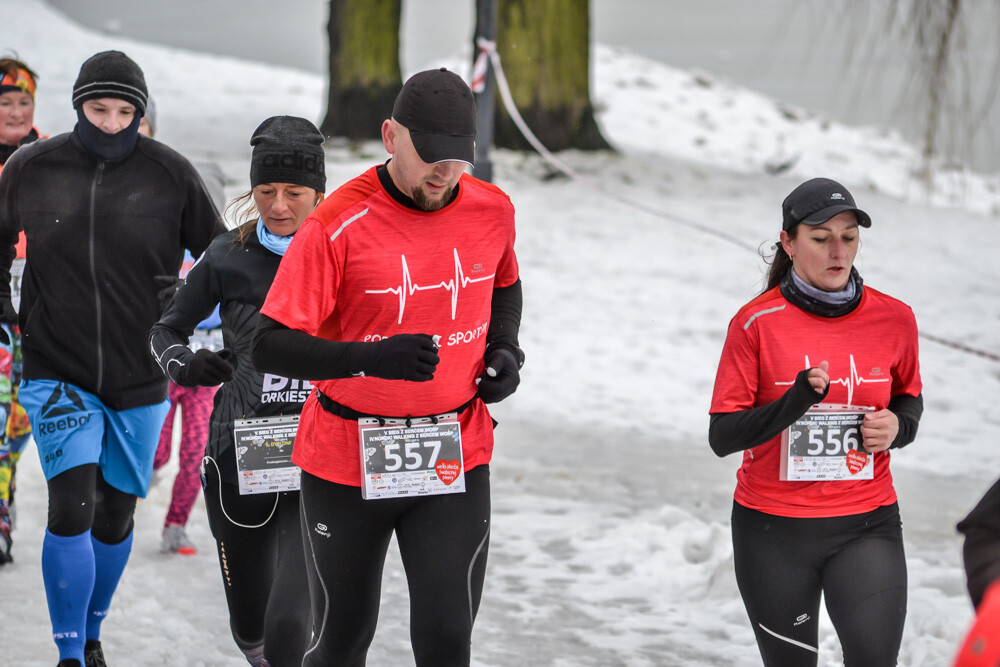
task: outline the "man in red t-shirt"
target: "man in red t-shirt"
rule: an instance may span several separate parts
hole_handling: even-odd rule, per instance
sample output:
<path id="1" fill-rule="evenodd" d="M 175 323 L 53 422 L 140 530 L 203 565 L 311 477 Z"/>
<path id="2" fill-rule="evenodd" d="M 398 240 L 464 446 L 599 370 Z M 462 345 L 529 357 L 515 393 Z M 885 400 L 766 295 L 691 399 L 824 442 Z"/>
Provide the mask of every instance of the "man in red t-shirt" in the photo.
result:
<path id="1" fill-rule="evenodd" d="M 315 389 L 302 409 L 292 460 L 302 468 L 301 497 L 309 559 L 315 637 L 303 665 L 362 664 L 377 624 L 383 563 L 390 538 L 395 533 L 407 575 L 411 600 L 411 639 L 417 665 L 469 665 L 472 628 L 482 593 L 490 528 L 489 464 L 493 446 L 493 422 L 485 404 L 501 400 L 515 391 L 524 357 L 518 342 L 522 297 L 515 252 L 514 208 L 503 191 L 464 173 L 473 160 L 477 115 L 471 91 L 460 77 L 444 69 L 420 72 L 405 83 L 381 132 L 390 159 L 340 187 L 304 222 L 285 255 L 265 303 L 254 342 L 253 362 L 260 371 L 312 381 Z"/>

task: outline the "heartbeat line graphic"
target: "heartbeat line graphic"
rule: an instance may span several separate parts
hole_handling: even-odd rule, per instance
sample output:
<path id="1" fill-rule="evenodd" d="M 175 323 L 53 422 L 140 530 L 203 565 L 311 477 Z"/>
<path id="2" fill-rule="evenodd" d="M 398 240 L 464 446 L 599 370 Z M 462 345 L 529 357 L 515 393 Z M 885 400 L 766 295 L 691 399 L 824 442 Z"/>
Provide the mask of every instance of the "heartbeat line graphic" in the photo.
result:
<path id="1" fill-rule="evenodd" d="M 459 291 L 472 283 L 492 280 L 496 273 L 478 278 L 470 278 L 465 276 L 457 249 L 454 247 L 454 277 L 450 280 L 431 285 L 422 286 L 413 282 L 408 268 L 405 254 L 401 255 L 402 269 L 402 281 L 400 285 L 378 290 L 365 290 L 369 294 L 396 294 L 399 302 L 399 314 L 397 323 L 402 323 L 407 297 L 412 295 L 418 291 L 444 289 L 451 292 L 451 319 L 455 320 Z"/>
<path id="2" fill-rule="evenodd" d="M 852 353 L 850 356 L 850 373 L 848 377 L 842 378 L 830 378 L 830 385 L 839 384 L 847 388 L 848 394 L 847 405 L 853 405 L 853 395 L 855 387 L 865 383 L 875 383 L 890 382 L 892 378 L 871 379 L 873 378 L 861 378 L 857 372 L 855 361 Z M 808 369 L 812 367 L 808 355 L 805 355 L 805 368 Z M 775 386 L 784 385 L 790 385 L 794 384 L 794 380 L 789 382 L 775 382 Z"/>

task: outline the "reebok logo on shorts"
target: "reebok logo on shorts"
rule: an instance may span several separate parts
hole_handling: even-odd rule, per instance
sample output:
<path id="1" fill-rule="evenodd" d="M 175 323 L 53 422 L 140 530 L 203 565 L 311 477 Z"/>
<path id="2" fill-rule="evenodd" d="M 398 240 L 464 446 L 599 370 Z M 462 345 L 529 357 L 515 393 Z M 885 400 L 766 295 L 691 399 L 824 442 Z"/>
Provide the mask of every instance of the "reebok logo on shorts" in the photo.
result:
<path id="1" fill-rule="evenodd" d="M 86 407 L 78 393 L 70 386 L 64 383 L 59 383 L 54 390 L 42 408 L 42 421 L 38 428 L 41 434 L 50 435 L 60 431 L 69 431 L 85 425 L 89 422 L 91 415 L 86 413 Z M 84 413 L 75 417 L 75 413 Z"/>
<path id="2" fill-rule="evenodd" d="M 71 387 L 63 383 L 59 383 L 54 390 L 46 402 L 42 409 L 42 418 L 46 419 L 76 412 L 85 411 L 86 408 L 78 393 Z M 64 397 L 73 405 L 59 405 L 60 401 Z"/>

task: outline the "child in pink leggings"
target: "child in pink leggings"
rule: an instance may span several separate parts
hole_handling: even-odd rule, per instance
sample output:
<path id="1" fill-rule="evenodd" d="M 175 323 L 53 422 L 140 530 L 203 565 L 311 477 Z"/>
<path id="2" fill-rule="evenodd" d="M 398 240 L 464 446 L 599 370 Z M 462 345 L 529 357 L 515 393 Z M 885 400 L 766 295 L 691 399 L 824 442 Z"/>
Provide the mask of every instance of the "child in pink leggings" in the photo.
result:
<path id="1" fill-rule="evenodd" d="M 186 535 L 185 527 L 201 487 L 200 466 L 205 450 L 208 434 L 209 420 L 217 387 L 184 387 L 171 382 L 169 386 L 170 409 L 163 425 L 154 462 L 154 471 L 160 469 L 170 458 L 176 408 L 181 408 L 181 436 L 179 450 L 179 470 L 174 481 L 171 500 L 165 520 L 161 553 L 196 554 L 196 549 Z"/>

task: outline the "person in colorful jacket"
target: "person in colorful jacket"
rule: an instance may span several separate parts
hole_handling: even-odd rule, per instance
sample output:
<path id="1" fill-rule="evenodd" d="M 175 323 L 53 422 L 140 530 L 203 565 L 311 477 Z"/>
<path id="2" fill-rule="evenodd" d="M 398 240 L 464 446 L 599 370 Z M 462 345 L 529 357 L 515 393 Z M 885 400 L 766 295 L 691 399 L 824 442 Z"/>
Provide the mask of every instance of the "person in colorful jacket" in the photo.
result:
<path id="1" fill-rule="evenodd" d="M 202 468 L 209 522 L 217 543 L 233 638 L 252 666 L 300 666 L 311 631 L 305 556 L 300 526 L 299 471 L 290 462 L 294 423 L 312 387 L 307 383 L 256 370 L 250 359 L 250 347 L 259 312 L 287 248 L 308 215 L 323 198 L 326 184 L 322 133 L 309 121 L 299 117 L 279 116 L 266 119 L 253 134 L 250 179 L 251 190 L 232 204 L 242 225 L 215 239 L 190 272 L 150 335 L 151 350 L 167 377 L 182 387 L 222 386 L 217 393 Z M 225 346 L 221 351 L 194 348 L 190 340 L 196 326 L 219 306 Z M 255 457 L 267 460 L 265 469 L 249 470 L 242 464 Z"/>
<path id="2" fill-rule="evenodd" d="M 900 519 L 889 466 L 891 451 L 914 440 L 922 408 L 916 321 L 909 306 L 865 285 L 854 265 L 861 228 L 871 227 L 871 220 L 842 185 L 828 178 L 815 178 L 796 187 L 784 201 L 780 240 L 765 292 L 740 309 L 730 324 L 718 369 L 710 411 L 709 443 L 719 457 L 742 451 L 732 514 L 732 531 L 737 581 L 765 666 L 817 665 L 819 608 L 821 595 L 840 639 L 846 666 L 895 666 L 906 612 L 907 578 Z"/>
<path id="3" fill-rule="evenodd" d="M 493 446 L 493 422 L 486 404 L 504 399 L 516 390 L 524 357 L 517 340 L 521 311 L 521 288 L 514 246 L 514 208 L 503 191 L 464 173 L 474 156 L 476 113 L 471 90 L 459 76 L 444 69 L 421 72 L 408 79 L 396 99 L 392 116 L 382 123 L 382 140 L 391 158 L 341 186 L 304 222 L 283 260 L 263 306 L 252 358 L 258 370 L 311 381 L 315 386 L 303 409 L 292 458 L 302 469 L 301 502 L 314 621 L 312 640 L 302 665 L 362 665 L 377 625 L 383 564 L 390 540 L 395 533 L 409 583 L 412 646 L 417 666 L 469 665 L 472 629 L 482 594 L 490 532 L 490 463 Z"/>
<path id="4" fill-rule="evenodd" d="M 13 560 L 11 553 L 16 481 L 16 464 L 31 435 L 30 423 L 23 407 L 17 399 L 17 394 L 21 371 L 21 344 L 20 333 L 16 325 L 0 324 L 7 337 L 6 343 L 0 338 L 0 412 L 4 418 L 0 428 L 0 566 Z M 37 75 L 28 65 L 14 58 L 0 58 L 0 171 L 16 149 L 39 139 L 39 131 L 33 126 Z M 12 269 L 11 291 L 13 309 L 18 309 L 20 296 L 20 282 L 24 261 L 23 234 L 16 246 L 17 252 Z"/>
<path id="5" fill-rule="evenodd" d="M 23 375 L 18 395 L 30 418 L 48 489 L 48 523 L 42 550 L 42 570 L 54 638 L 63 667 L 103 662 L 100 630 L 131 549 L 135 501 L 147 493 L 158 436 L 168 406 L 166 378 L 145 349 L 149 329 L 159 316 L 157 275 L 177 274 L 185 249 L 199 255 L 224 228 L 202 181 L 186 159 L 157 141 L 138 135 L 138 125 L 146 106 L 147 92 L 142 69 L 124 53 L 106 50 L 83 62 L 71 95 L 78 121 L 73 131 L 23 146 L 11 156 L 0 175 L 0 320 L 18 324 L 22 333 Z M 27 241 L 20 311 L 14 312 L 9 291 L 10 269 L 20 231 Z"/>

